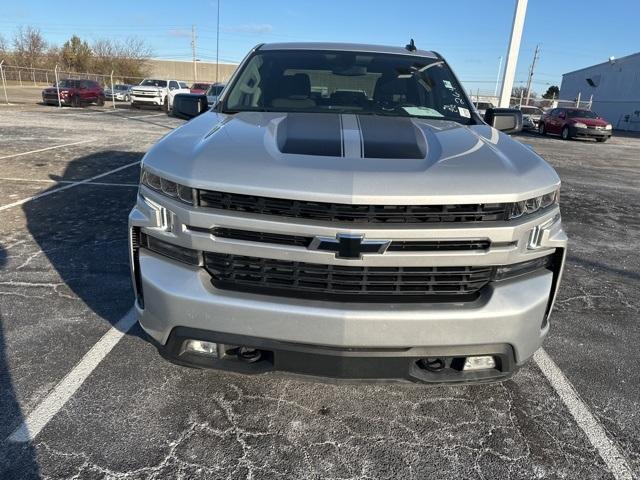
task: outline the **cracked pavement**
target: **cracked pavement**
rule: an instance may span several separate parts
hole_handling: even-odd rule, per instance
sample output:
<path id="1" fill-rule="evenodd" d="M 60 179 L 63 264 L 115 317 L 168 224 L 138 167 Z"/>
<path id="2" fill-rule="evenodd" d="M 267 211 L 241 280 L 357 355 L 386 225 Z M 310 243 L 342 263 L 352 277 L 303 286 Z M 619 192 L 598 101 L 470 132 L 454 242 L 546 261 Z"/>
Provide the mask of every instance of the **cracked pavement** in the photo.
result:
<path id="1" fill-rule="evenodd" d="M 276 374 L 249 376 L 184 368 L 163 361 L 138 326 L 129 331 L 31 444 L 10 444 L 6 438 L 133 303 L 128 270 L 126 218 L 135 196 L 139 168 L 132 166 L 88 184 L 79 185 L 0 212 L 0 479 L 256 479 L 285 478 L 336 479 L 455 478 L 482 479 L 556 478 L 605 479 L 614 477 L 537 366 L 532 361 L 507 382 L 488 385 L 446 386 L 321 383 Z M 570 241 L 568 264 L 545 348 L 624 455 L 636 476 L 640 476 L 639 358 L 640 262 L 636 253 L 640 224 L 639 138 L 616 136 L 606 144 L 523 135 L 518 136 L 557 168 L 563 181 L 561 206 Z M 182 121 L 162 116 L 132 120 L 122 117 L 150 115 L 152 111 L 104 113 L 95 108 L 79 110 L 27 105 L 5 109 L 0 119 L 0 156 L 91 139 L 87 143 L 0 160 L 0 206 L 135 162 L 161 136 Z"/>

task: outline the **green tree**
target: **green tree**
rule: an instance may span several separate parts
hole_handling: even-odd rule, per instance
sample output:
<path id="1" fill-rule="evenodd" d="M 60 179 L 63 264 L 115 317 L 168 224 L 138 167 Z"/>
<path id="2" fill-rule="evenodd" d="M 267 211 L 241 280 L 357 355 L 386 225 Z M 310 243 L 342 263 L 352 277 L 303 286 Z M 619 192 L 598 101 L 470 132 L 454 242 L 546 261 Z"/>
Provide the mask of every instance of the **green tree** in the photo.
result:
<path id="1" fill-rule="evenodd" d="M 90 70 L 92 57 L 92 51 L 86 41 L 82 41 L 78 36 L 74 35 L 68 41 L 64 43 L 61 52 L 62 61 L 69 70 L 78 71 L 86 71 Z"/>
<path id="2" fill-rule="evenodd" d="M 558 98 L 559 96 L 559 87 L 552 84 L 542 96 L 543 98 L 547 99 Z"/>

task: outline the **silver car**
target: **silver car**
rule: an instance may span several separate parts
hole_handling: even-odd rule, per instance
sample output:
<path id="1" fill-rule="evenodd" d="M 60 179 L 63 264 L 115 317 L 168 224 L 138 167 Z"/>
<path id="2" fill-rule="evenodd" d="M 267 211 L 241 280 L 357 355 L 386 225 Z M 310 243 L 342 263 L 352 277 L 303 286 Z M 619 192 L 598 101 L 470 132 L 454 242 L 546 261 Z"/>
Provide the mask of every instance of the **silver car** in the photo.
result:
<path id="1" fill-rule="evenodd" d="M 131 85 L 125 84 L 115 84 L 112 89 L 107 87 L 104 91 L 106 100 L 114 100 L 119 101 L 130 102 L 131 94 Z"/>
<path id="2" fill-rule="evenodd" d="M 522 106 L 519 108 L 522 112 L 523 120 L 523 129 L 530 130 L 537 130 L 544 111 L 538 107 L 532 106 Z"/>
<path id="3" fill-rule="evenodd" d="M 144 155 L 138 200 L 129 217 L 131 265 L 138 319 L 163 356 L 179 364 L 255 374 L 277 371 L 321 377 L 439 382 L 493 381 L 508 377 L 540 347 L 550 328 L 550 316 L 562 274 L 567 243 L 559 211 L 560 178 L 551 166 L 529 148 L 481 120 L 444 58 L 430 51 L 368 45 L 311 43 L 262 44 L 251 51 L 240 65 L 214 109 L 200 113 L 201 97 L 185 95 L 174 107 L 193 119 L 164 137 Z M 521 129 L 520 111 L 491 108 L 485 117 L 505 131 Z"/>

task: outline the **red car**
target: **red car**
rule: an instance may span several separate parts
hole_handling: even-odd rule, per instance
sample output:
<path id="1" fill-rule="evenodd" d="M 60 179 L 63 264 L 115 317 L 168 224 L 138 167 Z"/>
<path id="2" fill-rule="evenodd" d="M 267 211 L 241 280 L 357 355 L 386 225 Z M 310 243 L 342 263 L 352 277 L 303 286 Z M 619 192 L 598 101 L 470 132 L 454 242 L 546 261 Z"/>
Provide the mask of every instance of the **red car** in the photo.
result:
<path id="1" fill-rule="evenodd" d="M 194 83 L 190 89 L 190 93 L 193 94 L 205 94 L 208 89 L 210 85 L 209 83 Z"/>
<path id="2" fill-rule="evenodd" d="M 550 134 L 555 134 L 559 135 L 566 140 L 578 137 L 594 138 L 599 142 L 605 142 L 612 136 L 612 125 L 607 121 L 591 111 L 577 108 L 556 108 L 546 113 L 542 116 L 538 125 L 538 131 L 541 135 Z"/>
<path id="3" fill-rule="evenodd" d="M 58 105 L 58 91 L 60 98 L 60 103 L 64 105 L 69 105 L 75 107 L 92 103 L 95 103 L 100 106 L 104 105 L 105 99 L 104 89 L 95 81 L 90 80 L 66 79 L 58 82 L 58 89 L 55 85 L 47 88 L 42 91 L 42 99 L 44 104 L 49 104 Z"/>

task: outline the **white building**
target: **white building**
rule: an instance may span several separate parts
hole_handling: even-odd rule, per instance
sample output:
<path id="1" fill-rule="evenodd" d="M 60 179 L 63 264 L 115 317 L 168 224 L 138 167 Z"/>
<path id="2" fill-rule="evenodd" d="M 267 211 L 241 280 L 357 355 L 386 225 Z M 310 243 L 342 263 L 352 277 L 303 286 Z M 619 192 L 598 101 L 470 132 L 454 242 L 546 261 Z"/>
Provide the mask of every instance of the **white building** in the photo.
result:
<path id="1" fill-rule="evenodd" d="M 564 74 L 560 90 L 560 98 L 568 100 L 577 99 L 579 94 L 582 101 L 588 101 L 593 94 L 592 110 L 612 123 L 614 129 L 634 131 L 640 131 L 640 52 L 617 59 L 612 57 L 609 61 Z"/>

